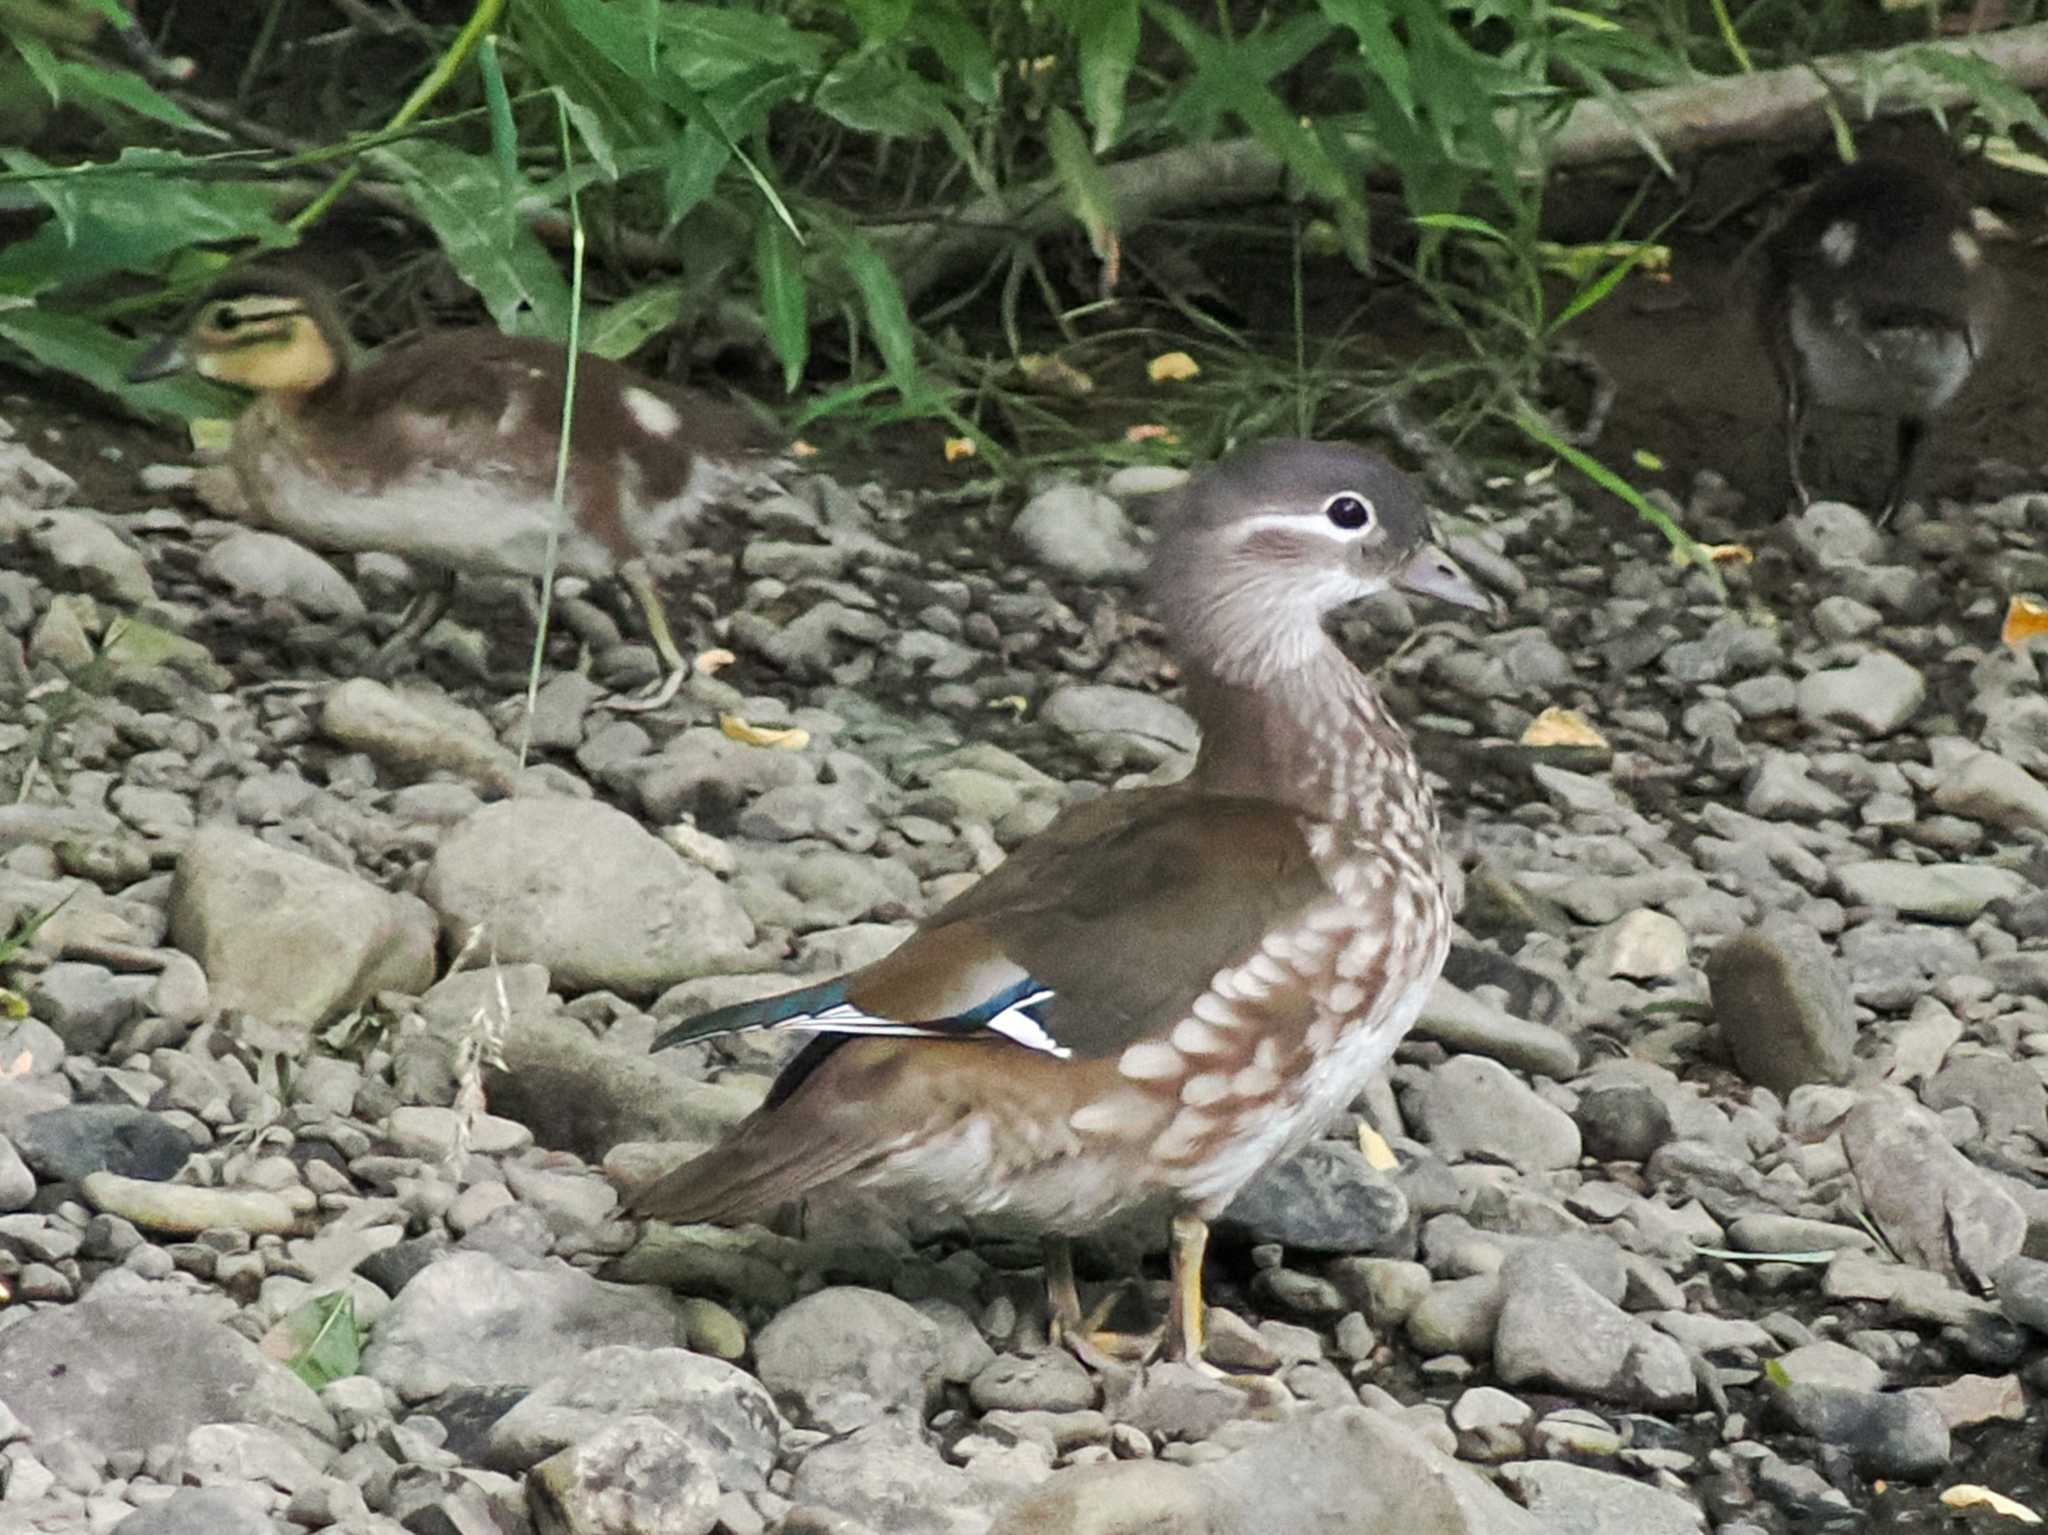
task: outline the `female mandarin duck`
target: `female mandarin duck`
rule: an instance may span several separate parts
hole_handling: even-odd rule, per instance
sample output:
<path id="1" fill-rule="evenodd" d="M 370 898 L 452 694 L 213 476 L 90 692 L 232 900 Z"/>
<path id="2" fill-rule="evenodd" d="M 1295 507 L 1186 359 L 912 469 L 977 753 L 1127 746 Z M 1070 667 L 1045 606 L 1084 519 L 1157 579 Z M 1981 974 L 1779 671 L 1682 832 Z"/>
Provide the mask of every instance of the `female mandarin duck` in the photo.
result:
<path id="1" fill-rule="evenodd" d="M 237 421 L 228 457 L 239 494 L 235 514 L 321 548 L 346 552 L 388 551 L 439 566 L 443 579 L 379 652 L 381 664 L 394 660 L 445 611 L 457 571 L 536 577 L 545 562 L 567 377 L 567 354 L 558 344 L 478 328 L 429 333 L 384 348 L 360 362 L 331 295 L 315 282 L 272 270 L 227 279 L 197 304 L 182 329 L 150 349 L 129 370 L 137 382 L 185 369 L 253 391 L 258 399 Z M 643 558 L 686 527 L 764 444 L 742 411 L 651 382 L 617 364 L 586 354 L 578 359 L 564 523 L 558 527 L 557 572 L 595 580 L 620 575 L 638 600 L 673 689 L 686 671 Z"/>
<path id="2" fill-rule="evenodd" d="M 1017 1214 L 1048 1231 L 1047 1278 L 1055 1329 L 1079 1350 L 1086 1348 L 1066 1237 L 1155 1198 L 1171 1204 L 1173 1284 L 1165 1351 L 1198 1366 L 1204 1333 L 1200 1277 L 1208 1224 L 1251 1178 L 1312 1139 L 1389 1057 L 1417 1016 L 1445 958 L 1451 925 L 1432 799 L 1406 739 L 1371 684 L 1323 630 L 1324 616 L 1348 601 L 1398 586 L 1482 609 L 1492 605 L 1427 539 L 1426 514 L 1413 483 L 1380 458 L 1350 446 L 1299 441 L 1256 446 L 1221 463 L 1180 491 L 1156 550 L 1151 582 L 1204 736 L 1195 769 L 1179 784 L 1114 792 L 1072 807 L 882 960 L 840 979 L 712 1013 L 668 1031 L 656 1048 L 762 1026 L 814 1034 L 783 1070 L 764 1103 L 719 1146 L 662 1176 L 631 1201 L 635 1214 L 677 1221 L 740 1222 L 827 1185 L 898 1186 L 958 1215 Z"/>

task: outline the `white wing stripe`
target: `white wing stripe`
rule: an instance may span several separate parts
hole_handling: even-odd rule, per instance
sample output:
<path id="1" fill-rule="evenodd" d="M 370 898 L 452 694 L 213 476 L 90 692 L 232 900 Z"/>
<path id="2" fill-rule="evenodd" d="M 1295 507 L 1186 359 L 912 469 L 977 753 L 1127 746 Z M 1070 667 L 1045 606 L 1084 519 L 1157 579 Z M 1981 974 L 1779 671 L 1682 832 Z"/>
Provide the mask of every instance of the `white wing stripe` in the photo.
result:
<path id="1" fill-rule="evenodd" d="M 1071 1048 L 1060 1045 L 1028 1010 L 1051 1000 L 1055 992 L 1048 988 L 1021 999 L 990 1019 L 984 1027 L 1018 1043 L 1063 1059 L 1071 1058 Z"/>
<path id="2" fill-rule="evenodd" d="M 842 1002 L 814 1013 L 800 1014 L 779 1021 L 776 1027 L 791 1030 L 854 1035 L 944 1038 L 961 1036 L 954 1031 L 868 1015 L 850 1003 Z M 1072 1055 L 1071 1048 L 1060 1045 L 1027 1010 L 1050 1001 L 1055 993 L 1049 987 L 1018 1000 L 985 1022 L 982 1027 L 1026 1047 L 1066 1059 Z"/>

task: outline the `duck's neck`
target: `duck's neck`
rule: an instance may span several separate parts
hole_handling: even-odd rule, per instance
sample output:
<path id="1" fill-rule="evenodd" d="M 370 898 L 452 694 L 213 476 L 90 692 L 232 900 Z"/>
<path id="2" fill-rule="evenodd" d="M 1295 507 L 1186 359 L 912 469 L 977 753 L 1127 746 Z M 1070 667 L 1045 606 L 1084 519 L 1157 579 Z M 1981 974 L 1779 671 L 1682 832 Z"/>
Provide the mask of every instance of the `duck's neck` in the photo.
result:
<path id="1" fill-rule="evenodd" d="M 1434 804 L 1408 740 L 1369 681 L 1319 628 L 1315 643 L 1302 645 L 1295 664 L 1265 672 L 1255 685 L 1198 663 L 1187 666 L 1190 708 L 1202 727 L 1203 743 L 1190 781 L 1207 792 L 1255 797 L 1280 803 L 1311 820 L 1331 824 L 1342 837 L 1407 848 L 1420 861 L 1434 868 L 1438 838 Z"/>

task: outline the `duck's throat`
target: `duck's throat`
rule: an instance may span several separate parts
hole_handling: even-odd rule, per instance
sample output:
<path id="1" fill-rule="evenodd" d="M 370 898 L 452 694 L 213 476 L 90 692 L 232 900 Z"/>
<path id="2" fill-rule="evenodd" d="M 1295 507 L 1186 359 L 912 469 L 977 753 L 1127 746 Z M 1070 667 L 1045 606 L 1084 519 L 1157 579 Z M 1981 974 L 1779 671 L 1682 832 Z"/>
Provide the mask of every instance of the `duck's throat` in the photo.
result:
<path id="1" fill-rule="evenodd" d="M 1261 798 L 1283 804 L 1310 819 L 1373 835 L 1390 835 L 1435 849 L 1435 813 L 1422 773 L 1405 735 L 1371 683 L 1326 636 L 1302 664 L 1274 673 L 1256 687 L 1233 683 L 1204 670 L 1189 670 L 1189 701 L 1204 735 L 1193 781 L 1208 792 Z"/>

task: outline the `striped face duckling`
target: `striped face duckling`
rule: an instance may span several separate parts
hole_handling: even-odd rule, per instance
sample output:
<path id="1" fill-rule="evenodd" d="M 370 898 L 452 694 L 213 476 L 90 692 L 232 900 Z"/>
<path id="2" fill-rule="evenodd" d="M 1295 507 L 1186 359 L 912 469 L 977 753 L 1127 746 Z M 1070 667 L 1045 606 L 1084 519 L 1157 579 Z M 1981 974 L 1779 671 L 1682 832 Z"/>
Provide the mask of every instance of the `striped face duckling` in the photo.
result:
<path id="1" fill-rule="evenodd" d="M 670 696 L 686 671 L 644 557 L 676 543 L 705 509 L 770 450 L 766 436 L 747 413 L 690 392 L 659 385 L 620 365 L 588 354 L 577 359 L 568 471 L 559 518 L 554 497 L 569 358 L 558 344 L 479 328 L 427 332 L 359 358 L 332 294 L 315 282 L 278 272 L 252 272 L 224 281 L 200 300 L 179 330 L 148 350 L 129 371 L 137 382 L 184 370 L 249 390 L 256 400 L 237 421 L 227 456 L 243 519 L 326 551 L 396 553 L 438 570 L 442 578 L 379 651 L 380 668 L 399 660 L 445 610 L 458 573 L 538 577 L 554 534 L 556 573 L 595 581 L 620 576 L 634 593 L 669 676 L 660 697 Z"/>

